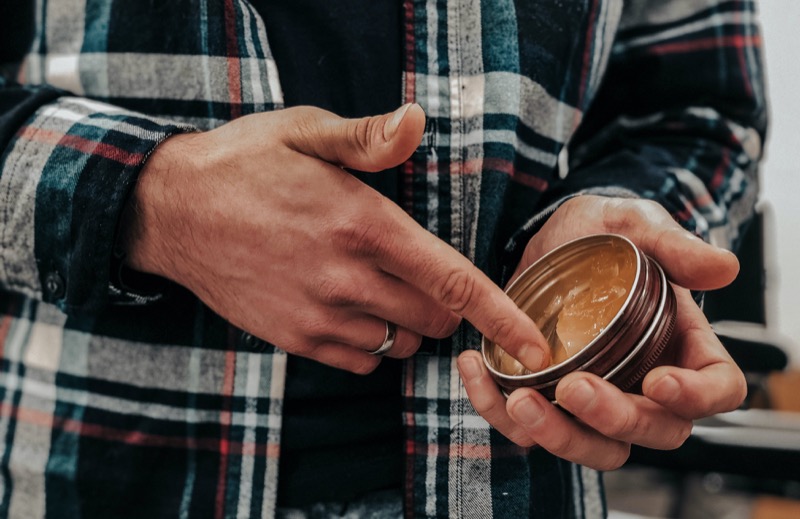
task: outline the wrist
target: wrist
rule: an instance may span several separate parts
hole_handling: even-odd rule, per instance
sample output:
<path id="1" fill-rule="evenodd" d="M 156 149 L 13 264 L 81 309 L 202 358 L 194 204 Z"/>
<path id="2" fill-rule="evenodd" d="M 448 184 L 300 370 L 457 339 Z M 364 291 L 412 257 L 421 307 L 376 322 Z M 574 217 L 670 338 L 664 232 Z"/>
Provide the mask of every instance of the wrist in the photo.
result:
<path id="1" fill-rule="evenodd" d="M 125 264 L 135 270 L 164 277 L 179 282 L 178 256 L 181 221 L 187 221 L 180 216 L 186 208 L 182 201 L 191 198 L 186 191 L 192 184 L 187 181 L 197 166 L 191 162 L 197 157 L 189 149 L 197 134 L 179 134 L 168 138 L 155 149 L 142 168 L 135 187 L 123 214 L 120 230 L 119 241 L 125 254 Z"/>

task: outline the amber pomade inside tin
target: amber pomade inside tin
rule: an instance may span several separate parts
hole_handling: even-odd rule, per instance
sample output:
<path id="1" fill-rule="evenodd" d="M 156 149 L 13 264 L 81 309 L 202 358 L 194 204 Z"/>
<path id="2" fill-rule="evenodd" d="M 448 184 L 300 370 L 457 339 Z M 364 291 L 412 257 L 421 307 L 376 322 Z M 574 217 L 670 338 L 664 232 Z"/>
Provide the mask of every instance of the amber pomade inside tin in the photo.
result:
<path id="1" fill-rule="evenodd" d="M 508 392 L 520 387 L 534 387 L 553 401 L 557 383 L 567 373 L 577 370 L 589 371 L 603 377 L 624 390 L 636 389 L 639 381 L 655 363 L 669 342 L 675 322 L 676 306 L 674 293 L 660 266 L 626 238 L 617 235 L 605 234 L 580 238 L 555 249 L 525 270 L 505 291 L 518 306 L 530 316 L 545 336 L 551 349 L 552 364 L 544 370 L 532 373 L 497 345 L 484 338 L 482 346 L 484 361 L 498 384 Z"/>

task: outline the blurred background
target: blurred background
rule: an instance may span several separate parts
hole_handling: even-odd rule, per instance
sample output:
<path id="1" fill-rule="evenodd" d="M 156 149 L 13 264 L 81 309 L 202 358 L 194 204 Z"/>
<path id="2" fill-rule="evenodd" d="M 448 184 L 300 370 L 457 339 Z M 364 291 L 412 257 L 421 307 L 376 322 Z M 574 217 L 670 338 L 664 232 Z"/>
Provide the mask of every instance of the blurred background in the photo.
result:
<path id="1" fill-rule="evenodd" d="M 800 2 L 793 0 L 766 0 L 759 3 L 764 36 L 767 72 L 771 103 L 771 125 L 766 158 L 762 171 L 763 187 L 762 198 L 773 207 L 775 219 L 775 237 L 776 261 L 775 270 L 768 281 L 776 296 L 773 301 L 777 327 L 787 336 L 794 339 L 792 362 L 795 367 L 800 366 L 800 300 L 797 296 L 800 291 L 800 58 L 800 34 Z"/>
<path id="2" fill-rule="evenodd" d="M 741 255 L 743 270 L 735 286 L 720 294 L 707 294 L 705 310 L 716 330 L 748 378 L 749 396 L 741 410 L 696 422 L 692 437 L 678 451 L 658 452 L 634 447 L 630 461 L 623 469 L 605 474 L 610 519 L 656 518 L 705 519 L 800 519 L 800 0 L 764 0 L 759 2 L 770 96 L 771 122 L 765 160 L 761 171 L 762 191 L 759 218 L 747 235 Z"/>

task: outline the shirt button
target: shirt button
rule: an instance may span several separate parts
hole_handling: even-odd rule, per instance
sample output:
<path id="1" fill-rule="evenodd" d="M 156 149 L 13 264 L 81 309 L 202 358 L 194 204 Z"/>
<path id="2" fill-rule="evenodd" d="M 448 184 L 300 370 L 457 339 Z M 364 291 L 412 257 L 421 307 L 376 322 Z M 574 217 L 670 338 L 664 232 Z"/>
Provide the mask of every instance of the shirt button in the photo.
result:
<path id="1" fill-rule="evenodd" d="M 65 284 L 61 275 L 56 271 L 51 271 L 46 275 L 45 282 L 45 289 L 52 299 L 59 299 L 64 296 L 65 288 Z"/>
<path id="2" fill-rule="evenodd" d="M 243 332 L 241 338 L 241 342 L 244 347 L 249 350 L 256 353 L 261 353 L 265 351 L 267 343 L 247 332 Z"/>

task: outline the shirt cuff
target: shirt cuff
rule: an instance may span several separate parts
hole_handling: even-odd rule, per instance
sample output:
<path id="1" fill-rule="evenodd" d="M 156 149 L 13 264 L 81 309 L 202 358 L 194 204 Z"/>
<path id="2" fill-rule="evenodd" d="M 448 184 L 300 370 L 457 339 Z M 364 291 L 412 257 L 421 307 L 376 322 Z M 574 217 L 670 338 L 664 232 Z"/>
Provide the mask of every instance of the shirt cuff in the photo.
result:
<path id="1" fill-rule="evenodd" d="M 83 98 L 62 97 L 38 110 L 18 131 L 3 158 L 0 180 L 0 253 L 0 286 L 55 305 L 68 314 L 94 313 L 107 302 L 111 293 L 117 301 L 125 298 L 125 292 L 109 285 L 113 246 L 118 225 L 126 202 L 147 158 L 162 141 L 174 134 L 194 129 Z"/>

